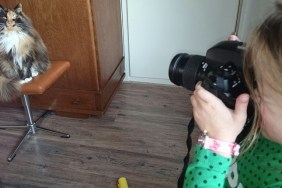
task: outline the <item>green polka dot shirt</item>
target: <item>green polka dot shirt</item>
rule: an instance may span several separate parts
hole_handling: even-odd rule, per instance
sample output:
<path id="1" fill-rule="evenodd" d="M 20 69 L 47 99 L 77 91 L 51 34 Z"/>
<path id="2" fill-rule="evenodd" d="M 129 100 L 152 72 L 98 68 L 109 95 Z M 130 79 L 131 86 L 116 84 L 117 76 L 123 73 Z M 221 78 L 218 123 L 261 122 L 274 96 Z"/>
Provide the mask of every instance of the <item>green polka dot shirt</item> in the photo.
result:
<path id="1" fill-rule="evenodd" d="M 198 145 L 195 145 L 193 161 L 189 165 L 186 171 L 184 183 L 184 188 L 210 187 L 243 188 L 262 188 L 272 187 L 282 188 L 282 145 L 272 142 L 261 135 L 256 145 L 241 156 L 237 158 L 227 158 L 220 155 L 216 154 L 209 150 L 205 149 Z"/>

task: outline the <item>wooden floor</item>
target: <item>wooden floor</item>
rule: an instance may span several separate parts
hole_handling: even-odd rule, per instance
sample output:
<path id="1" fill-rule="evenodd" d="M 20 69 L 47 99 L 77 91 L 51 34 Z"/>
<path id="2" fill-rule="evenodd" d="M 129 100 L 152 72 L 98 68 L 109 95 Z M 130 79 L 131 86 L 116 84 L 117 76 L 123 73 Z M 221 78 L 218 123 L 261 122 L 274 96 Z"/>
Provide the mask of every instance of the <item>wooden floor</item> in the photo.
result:
<path id="1" fill-rule="evenodd" d="M 117 188 L 117 177 L 126 176 L 130 188 L 170 188 L 177 187 L 177 180 L 183 165 L 182 159 L 186 154 L 186 143 L 187 125 L 191 116 L 191 108 L 188 91 L 180 87 L 133 83 L 124 83 L 115 97 L 106 114 L 102 118 L 93 117 L 86 119 L 78 119 L 62 117 L 52 114 L 47 117 L 42 121 L 41 126 L 69 133 L 71 137 L 70 139 L 62 138 L 39 131 L 35 136 L 30 136 L 12 162 L 7 162 L 6 158 L 22 134 L 22 130 L 14 130 L 0 129 L 0 187 L 35 188 L 51 187 L 68 188 Z M 0 121 L 1 125 L 10 124 L 24 124 L 23 109 L 6 108 L 0 107 Z M 36 110 L 33 116 L 38 116 L 42 111 Z"/>

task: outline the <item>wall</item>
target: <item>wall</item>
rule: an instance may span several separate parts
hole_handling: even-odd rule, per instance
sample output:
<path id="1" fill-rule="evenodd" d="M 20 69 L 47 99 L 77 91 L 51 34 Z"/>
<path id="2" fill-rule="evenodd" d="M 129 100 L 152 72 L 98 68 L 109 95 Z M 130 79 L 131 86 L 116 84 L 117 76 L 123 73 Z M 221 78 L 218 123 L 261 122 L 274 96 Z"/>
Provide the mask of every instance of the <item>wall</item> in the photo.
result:
<path id="1" fill-rule="evenodd" d="M 275 2 L 281 2 L 282 4 L 282 0 L 266 0 L 268 1 L 262 0 L 246 0 L 244 1 L 243 2 L 243 6 L 241 19 L 239 33 L 239 37 L 244 41 L 246 41 L 251 33 L 255 28 L 256 26 L 260 24 L 262 20 L 263 20 L 274 10 L 274 6 Z"/>

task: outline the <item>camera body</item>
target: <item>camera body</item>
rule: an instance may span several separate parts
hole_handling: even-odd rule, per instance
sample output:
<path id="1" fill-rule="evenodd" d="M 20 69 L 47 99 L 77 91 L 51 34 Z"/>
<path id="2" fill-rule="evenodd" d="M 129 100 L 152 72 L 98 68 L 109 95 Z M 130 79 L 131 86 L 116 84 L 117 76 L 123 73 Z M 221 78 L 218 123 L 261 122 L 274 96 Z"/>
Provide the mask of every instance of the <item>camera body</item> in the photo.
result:
<path id="1" fill-rule="evenodd" d="M 206 56 L 194 55 L 190 55 L 186 53 L 181 53 L 176 55 L 172 60 L 169 67 L 169 75 L 170 81 L 179 86 L 183 86 L 185 88 L 189 90 L 194 90 L 197 82 L 201 81 L 203 87 L 215 95 L 222 100 L 225 105 L 230 108 L 234 108 L 236 99 L 239 94 L 248 92 L 244 79 L 243 74 L 242 67 L 243 63 L 244 43 L 239 41 L 222 41 L 207 50 Z"/>

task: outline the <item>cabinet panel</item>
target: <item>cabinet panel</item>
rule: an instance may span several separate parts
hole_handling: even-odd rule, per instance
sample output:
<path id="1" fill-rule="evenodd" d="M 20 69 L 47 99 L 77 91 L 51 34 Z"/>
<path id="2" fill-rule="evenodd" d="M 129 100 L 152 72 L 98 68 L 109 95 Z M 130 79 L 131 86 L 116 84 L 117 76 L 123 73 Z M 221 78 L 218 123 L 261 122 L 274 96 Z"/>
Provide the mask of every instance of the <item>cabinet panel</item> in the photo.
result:
<path id="1" fill-rule="evenodd" d="M 117 67 L 121 61 L 123 57 L 122 40 L 121 16 L 120 5 L 120 0 L 92 0 L 92 6 L 94 22 L 95 30 L 95 35 L 97 50 L 97 54 L 99 59 L 100 83 L 100 87 L 104 88 Z"/>
<path id="2" fill-rule="evenodd" d="M 49 90 L 45 93 L 41 95 L 37 95 L 31 96 L 31 99 L 30 99 L 32 106 L 39 108 L 46 107 L 44 106 L 49 106 L 49 109 L 54 110 L 54 109 L 60 111 L 65 111 L 69 109 L 68 111 L 73 112 L 77 112 L 81 110 L 88 110 L 95 111 L 96 109 L 96 104 L 94 94 L 94 92 L 77 91 L 62 89 L 58 89 L 54 88 L 50 90 Z M 48 101 L 52 101 L 51 105 Z"/>

